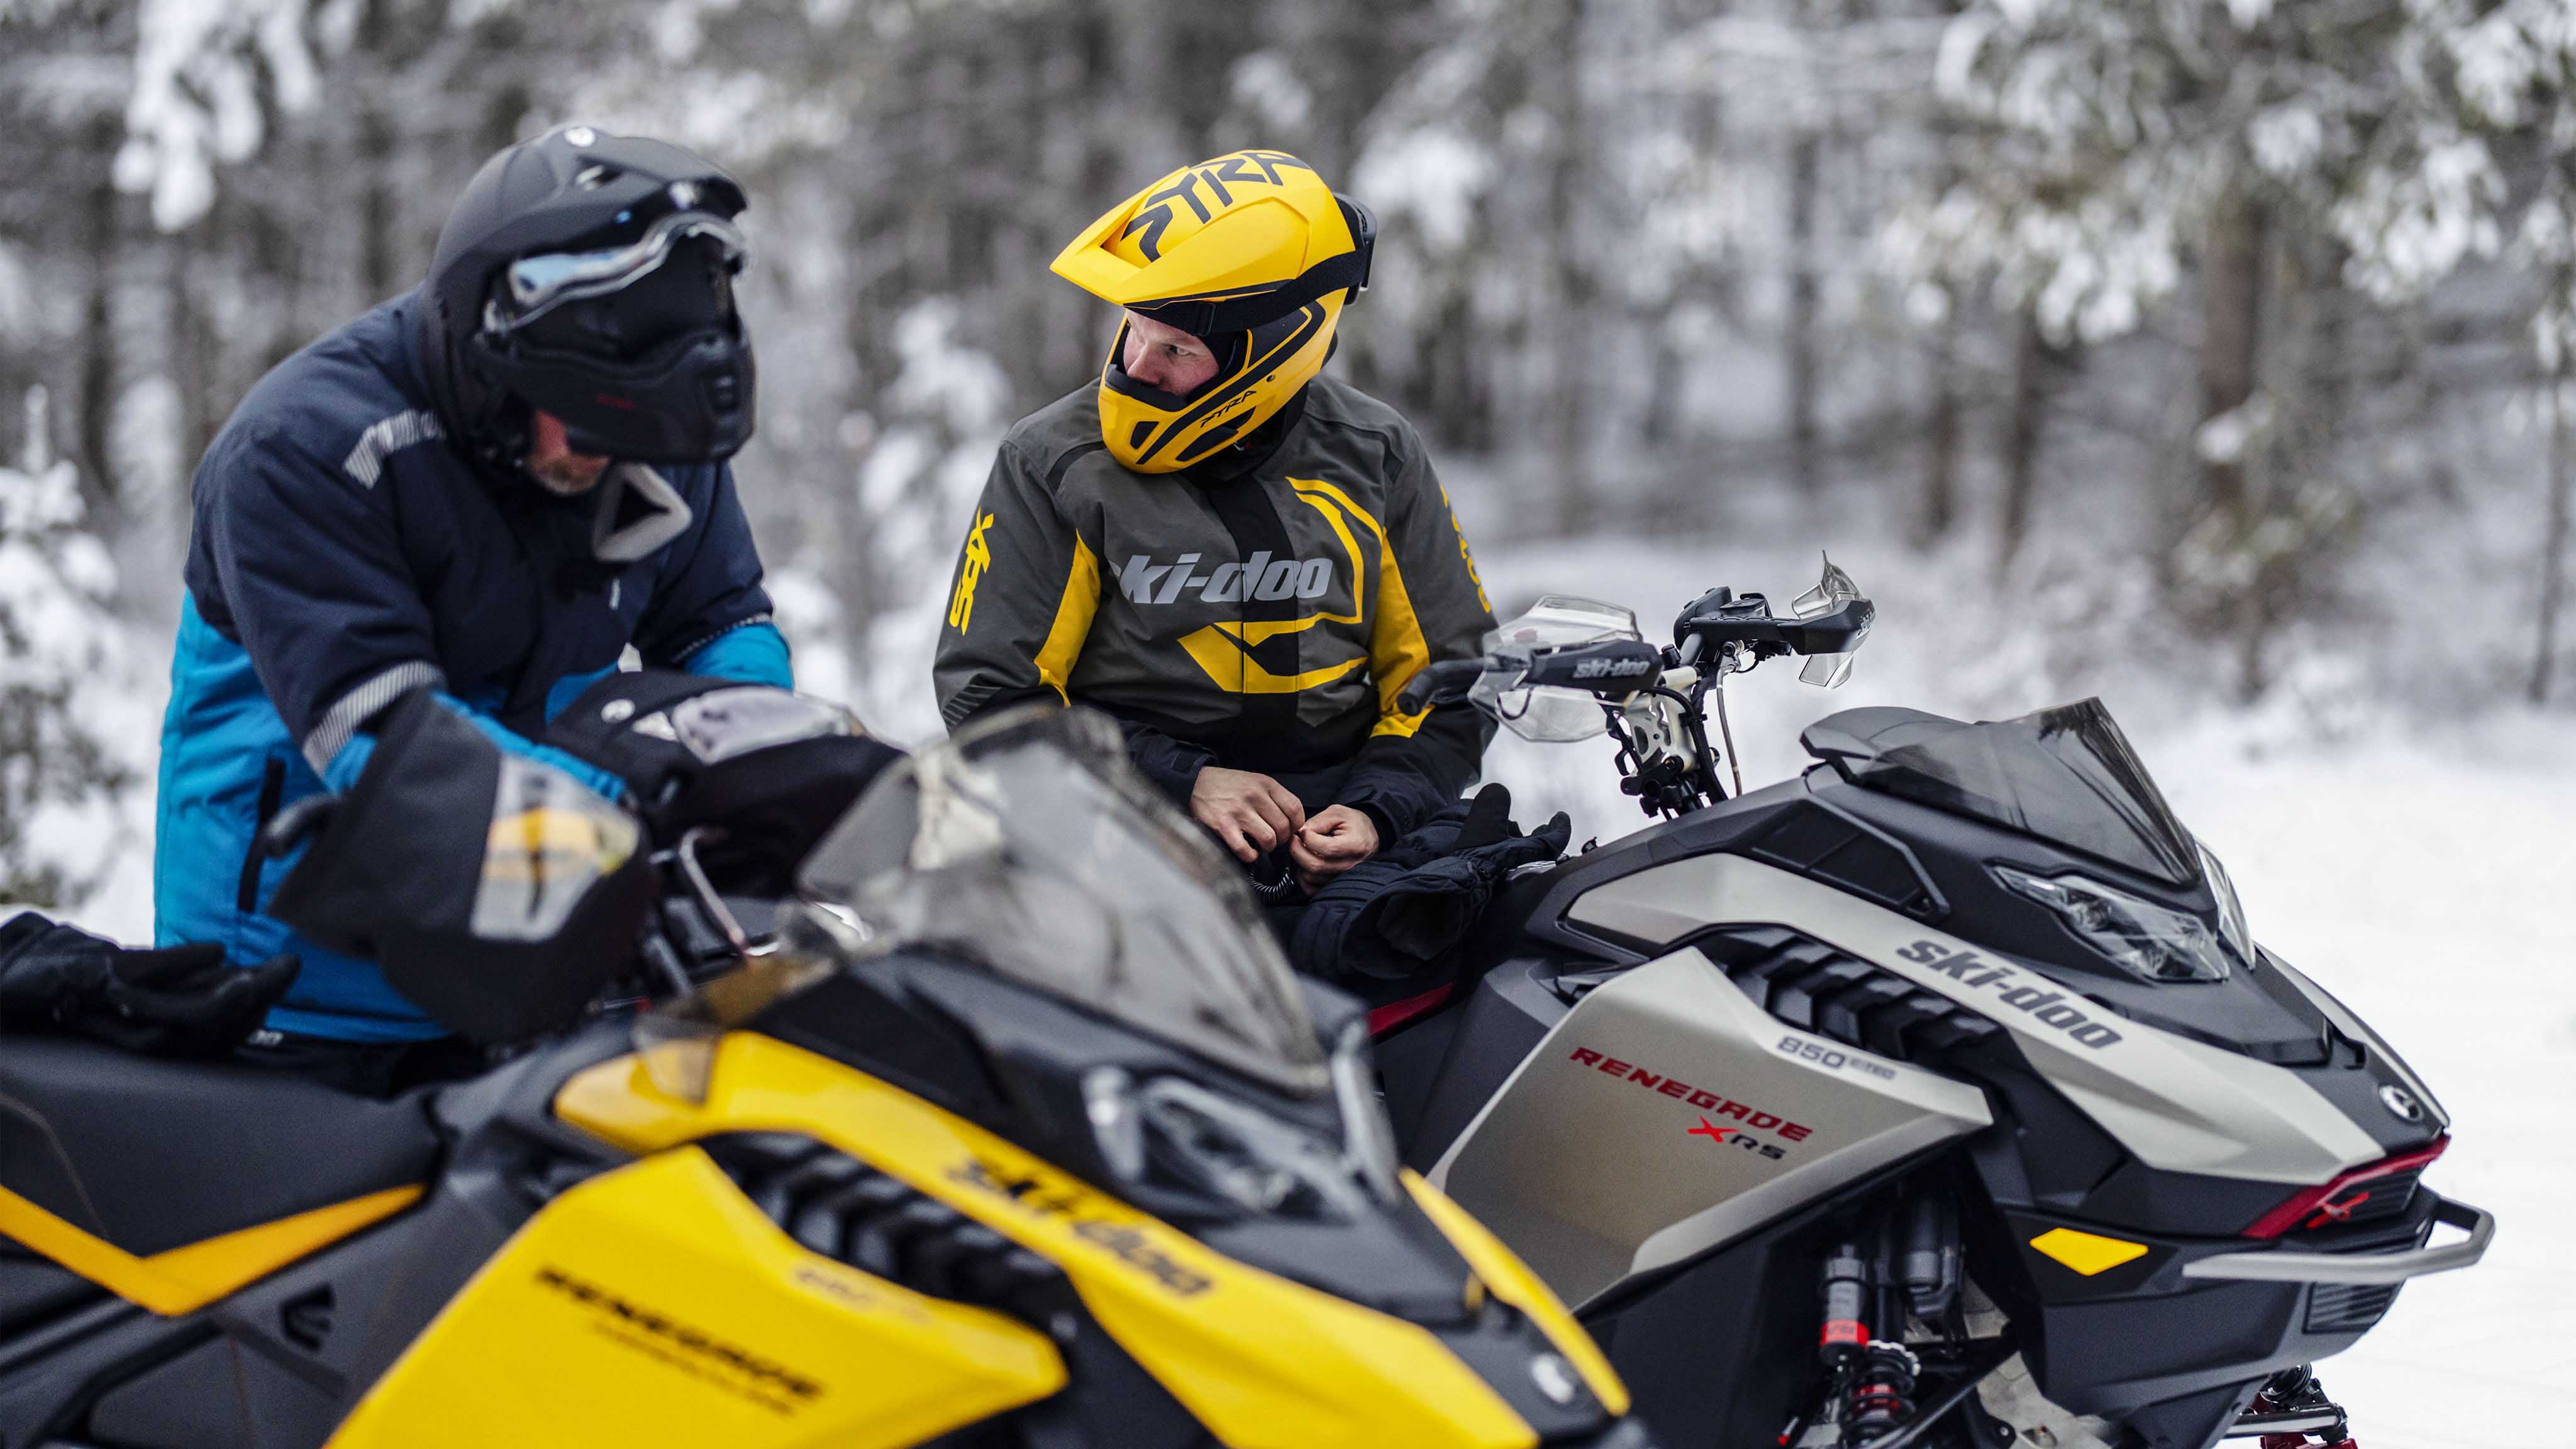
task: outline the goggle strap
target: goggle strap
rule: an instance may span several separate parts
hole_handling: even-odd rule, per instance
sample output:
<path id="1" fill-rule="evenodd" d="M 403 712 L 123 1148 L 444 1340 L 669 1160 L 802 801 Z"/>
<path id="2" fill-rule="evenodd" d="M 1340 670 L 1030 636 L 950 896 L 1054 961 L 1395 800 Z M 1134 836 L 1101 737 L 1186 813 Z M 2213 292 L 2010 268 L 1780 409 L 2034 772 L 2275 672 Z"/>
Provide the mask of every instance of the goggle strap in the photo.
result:
<path id="1" fill-rule="evenodd" d="M 506 270 L 507 284 L 517 309 L 513 315 L 502 316 L 497 301 L 486 310 L 486 328 L 505 333 L 527 325 L 564 304 L 615 293 L 660 267 L 681 242 L 705 236 L 720 243 L 727 265 L 738 265 L 747 250 L 740 232 L 729 221 L 704 213 L 679 213 L 657 220 L 636 243 L 584 253 L 557 253 L 519 259 Z M 559 263 L 559 273 L 535 282 L 522 273 L 533 262 Z"/>

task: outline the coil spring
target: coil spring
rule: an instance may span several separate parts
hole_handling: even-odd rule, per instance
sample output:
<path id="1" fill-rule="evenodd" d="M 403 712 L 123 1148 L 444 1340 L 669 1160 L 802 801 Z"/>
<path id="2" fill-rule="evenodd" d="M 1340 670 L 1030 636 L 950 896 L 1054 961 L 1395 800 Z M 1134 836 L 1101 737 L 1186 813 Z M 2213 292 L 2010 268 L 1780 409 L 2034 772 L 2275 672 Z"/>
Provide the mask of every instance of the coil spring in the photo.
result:
<path id="1" fill-rule="evenodd" d="M 1918 1358 L 1901 1344 L 1881 1341 L 1869 1344 L 1854 1379 L 1849 1422 L 1865 1442 L 1912 1419 L 1914 1411 L 1913 1393 L 1921 1367 Z"/>

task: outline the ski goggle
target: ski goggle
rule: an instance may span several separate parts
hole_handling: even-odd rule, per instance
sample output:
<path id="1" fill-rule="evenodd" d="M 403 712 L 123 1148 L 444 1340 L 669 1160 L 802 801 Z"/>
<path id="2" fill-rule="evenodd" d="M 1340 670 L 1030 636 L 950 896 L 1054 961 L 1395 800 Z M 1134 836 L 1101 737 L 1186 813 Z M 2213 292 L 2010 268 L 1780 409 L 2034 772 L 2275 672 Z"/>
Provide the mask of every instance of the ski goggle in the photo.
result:
<path id="1" fill-rule="evenodd" d="M 716 242 L 726 270 L 739 271 L 748 252 L 742 233 L 726 219 L 702 212 L 681 212 L 656 220 L 637 241 L 617 247 L 581 252 L 545 254 L 518 259 L 507 269 L 506 278 L 512 309 L 505 317 L 496 304 L 486 324 L 503 333 L 516 331 L 561 306 L 616 293 L 660 267 L 681 243 L 701 238 Z"/>

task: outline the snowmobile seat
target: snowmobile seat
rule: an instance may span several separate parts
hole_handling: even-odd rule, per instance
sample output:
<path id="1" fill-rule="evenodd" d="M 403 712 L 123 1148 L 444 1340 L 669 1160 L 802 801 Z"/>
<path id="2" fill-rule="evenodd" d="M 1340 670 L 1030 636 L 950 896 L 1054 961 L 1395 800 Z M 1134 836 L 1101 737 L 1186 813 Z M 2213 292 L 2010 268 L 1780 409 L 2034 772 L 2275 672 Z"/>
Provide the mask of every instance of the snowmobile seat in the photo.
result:
<path id="1" fill-rule="evenodd" d="M 380 1100 L 350 1095 L 300 1078 L 256 1068 L 145 1057 L 75 1039 L 13 1035 L 0 1038 L 0 1192 L 0 1210 L 23 1215 L 31 1207 L 133 1256 L 144 1257 L 390 1189 L 427 1182 L 440 1145 L 422 1095 Z"/>

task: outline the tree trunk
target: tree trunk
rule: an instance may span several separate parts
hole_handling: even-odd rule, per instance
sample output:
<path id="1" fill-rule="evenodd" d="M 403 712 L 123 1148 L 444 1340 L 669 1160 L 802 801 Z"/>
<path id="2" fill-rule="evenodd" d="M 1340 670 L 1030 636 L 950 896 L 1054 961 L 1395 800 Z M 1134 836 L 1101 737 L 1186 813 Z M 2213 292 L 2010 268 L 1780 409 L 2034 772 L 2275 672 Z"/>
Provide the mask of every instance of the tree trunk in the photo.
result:
<path id="1" fill-rule="evenodd" d="M 1815 266 L 1821 135 L 1804 128 L 1792 140 L 1788 180 L 1789 282 L 1785 345 L 1787 429 L 1791 481 L 1799 498 L 1813 502 L 1822 486 L 1817 397 L 1820 369 L 1819 282 Z"/>
<path id="2" fill-rule="evenodd" d="M 1956 523 L 1958 447 L 1962 400 L 1957 374 L 1958 300 L 1953 295 L 1928 349 L 1930 397 L 1923 489 L 1912 532 L 1917 547 L 1927 547 L 1946 536 Z"/>
<path id="3" fill-rule="evenodd" d="M 122 129 L 115 116 L 100 119 L 93 129 L 90 149 L 101 159 L 86 198 L 88 285 L 82 308 L 75 445 L 81 467 L 81 487 L 94 530 L 114 538 L 123 525 L 122 500 L 112 447 L 116 376 L 114 315 L 120 200 L 105 159 L 114 155 Z"/>
<path id="4" fill-rule="evenodd" d="M 2009 568 L 2024 540 L 2037 480 L 2037 464 L 2045 420 L 2051 354 L 2033 309 L 2026 306 L 2018 317 L 2004 445 L 2003 477 L 1997 569 L 2000 576 Z"/>
<path id="5" fill-rule="evenodd" d="M 221 423 L 221 414 L 216 397 L 216 346 L 211 324 L 198 301 L 192 275 L 200 255 L 200 245 L 217 223 L 212 214 L 195 227 L 163 238 L 170 365 L 178 396 L 180 442 L 177 475 L 171 482 L 169 501 L 184 535 L 190 508 L 190 477 Z M 228 203 L 219 197 L 215 207 L 219 213 Z"/>
<path id="6" fill-rule="evenodd" d="M 1600 525 L 1586 434 L 1590 388 L 1580 339 L 1590 325 L 1592 289 L 1579 229 L 1588 211 L 1584 170 L 1588 159 L 1583 84 L 1584 0 L 1561 0 L 1555 54 L 1544 62 L 1551 67 L 1550 108 L 1558 130 L 1549 187 L 1550 265 L 1556 306 L 1543 346 L 1549 358 L 1551 420 L 1550 437 L 1558 532 L 1567 535 L 1589 532 Z"/>
<path id="7" fill-rule="evenodd" d="M 2252 399 L 2258 380 L 2264 217 L 2256 204 L 2240 199 L 2224 204 L 2212 225 L 2202 265 L 2204 328 L 2199 360 L 2203 425 L 2232 413 Z M 2214 459 L 2202 455 L 2199 464 L 2203 504 L 2227 512 L 2231 523 L 2242 526 L 2250 502 L 2246 486 L 2245 450 L 2239 447 L 2232 455 Z"/>
<path id="8" fill-rule="evenodd" d="M 2543 542 L 2537 644 L 2528 687 L 2528 700 L 2534 705 L 2546 704 L 2551 689 L 2558 646 L 2558 621 L 2563 607 L 2566 582 L 2566 544 L 2570 526 L 2571 459 L 2564 365 L 2548 377 L 2547 503 Z M 2561 280 L 2559 294 L 2565 296 L 2567 284 Z"/>

